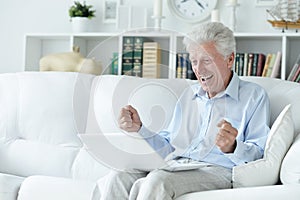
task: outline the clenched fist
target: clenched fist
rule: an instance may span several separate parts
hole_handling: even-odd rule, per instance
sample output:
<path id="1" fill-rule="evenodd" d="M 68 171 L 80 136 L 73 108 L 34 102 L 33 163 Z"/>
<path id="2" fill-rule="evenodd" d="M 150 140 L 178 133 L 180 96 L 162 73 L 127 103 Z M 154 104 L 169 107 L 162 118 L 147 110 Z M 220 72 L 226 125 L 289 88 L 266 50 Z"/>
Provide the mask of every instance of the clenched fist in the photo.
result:
<path id="1" fill-rule="evenodd" d="M 128 132 L 138 132 L 140 129 L 142 125 L 139 115 L 136 109 L 131 106 L 132 105 L 127 105 L 121 109 L 118 121 L 119 127 L 124 130 Z"/>
<path id="2" fill-rule="evenodd" d="M 238 134 L 238 130 L 231 125 L 230 123 L 225 120 L 222 120 L 222 121 L 218 123 L 219 130 L 218 134 L 216 138 L 216 144 L 220 149 L 222 152 L 227 153 L 233 153 L 236 147 L 236 138 Z"/>

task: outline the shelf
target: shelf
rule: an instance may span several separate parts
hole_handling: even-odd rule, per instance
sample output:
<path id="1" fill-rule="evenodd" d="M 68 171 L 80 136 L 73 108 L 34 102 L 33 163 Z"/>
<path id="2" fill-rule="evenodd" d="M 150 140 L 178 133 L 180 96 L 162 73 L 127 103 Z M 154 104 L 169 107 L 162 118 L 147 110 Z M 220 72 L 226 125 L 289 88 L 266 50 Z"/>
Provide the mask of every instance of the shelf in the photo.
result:
<path id="1" fill-rule="evenodd" d="M 26 34 L 25 38 L 24 59 L 24 71 L 39 71 L 39 59 L 48 54 L 62 52 L 68 52 L 72 51 L 73 46 L 79 46 L 81 55 L 90 58 L 94 58 L 101 61 L 104 69 L 104 74 L 110 74 L 111 72 L 110 66 L 113 53 L 117 52 L 119 56 L 118 65 L 121 66 L 122 47 L 123 37 L 125 36 L 140 37 L 146 37 L 159 43 L 162 51 L 162 65 L 161 78 L 176 78 L 176 53 L 186 51 L 182 42 L 184 34 L 170 31 L 155 31 L 150 29 L 146 29 L 138 32 L 134 31 L 123 33 L 107 33 L 103 32 L 99 33 L 48 33 L 36 33 Z M 237 52 L 270 53 L 282 52 L 282 63 L 281 78 L 286 79 L 297 57 L 300 53 L 300 34 L 287 32 L 283 33 L 234 33 L 236 40 Z M 118 74 L 122 74 L 120 68 Z"/>

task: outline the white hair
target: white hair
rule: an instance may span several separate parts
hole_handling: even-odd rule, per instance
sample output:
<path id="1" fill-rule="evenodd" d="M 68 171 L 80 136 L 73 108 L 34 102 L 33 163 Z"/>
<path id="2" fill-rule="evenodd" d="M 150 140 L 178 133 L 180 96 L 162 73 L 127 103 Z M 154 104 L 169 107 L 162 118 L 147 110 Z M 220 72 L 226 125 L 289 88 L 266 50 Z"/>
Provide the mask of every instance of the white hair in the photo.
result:
<path id="1" fill-rule="evenodd" d="M 211 22 L 207 23 L 201 24 L 194 29 L 184 37 L 183 42 L 187 50 L 189 50 L 190 46 L 193 44 L 200 45 L 209 42 L 214 42 L 215 46 L 219 53 L 226 57 L 230 55 L 236 51 L 236 44 L 234 36 L 232 31 L 221 23 L 217 22 Z"/>

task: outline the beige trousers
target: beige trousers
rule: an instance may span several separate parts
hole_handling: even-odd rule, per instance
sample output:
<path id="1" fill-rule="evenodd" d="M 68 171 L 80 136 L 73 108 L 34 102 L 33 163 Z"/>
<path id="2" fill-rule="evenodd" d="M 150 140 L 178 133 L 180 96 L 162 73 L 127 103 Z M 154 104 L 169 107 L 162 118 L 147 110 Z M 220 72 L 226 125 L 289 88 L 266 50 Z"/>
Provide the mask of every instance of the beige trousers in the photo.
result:
<path id="1" fill-rule="evenodd" d="M 209 165 L 195 170 L 180 171 L 172 172 L 164 170 L 156 170 L 149 172 L 130 173 L 118 171 L 112 171 L 107 175 L 103 186 L 101 189 L 101 199 L 105 200 L 169 200 L 174 199 L 184 194 L 193 192 L 231 188 L 231 177 L 232 173 L 231 170 L 220 166 L 213 165 Z"/>

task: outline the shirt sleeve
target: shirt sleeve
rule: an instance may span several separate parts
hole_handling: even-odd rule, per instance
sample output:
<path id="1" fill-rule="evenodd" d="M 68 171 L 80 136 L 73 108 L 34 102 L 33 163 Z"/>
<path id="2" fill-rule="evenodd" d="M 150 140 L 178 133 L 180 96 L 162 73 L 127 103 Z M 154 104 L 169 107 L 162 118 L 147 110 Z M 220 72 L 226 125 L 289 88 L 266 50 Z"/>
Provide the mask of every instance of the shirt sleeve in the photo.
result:
<path id="1" fill-rule="evenodd" d="M 172 152 L 174 151 L 174 149 L 170 143 L 170 141 L 169 132 L 165 131 L 158 132 L 160 133 L 158 134 L 156 133 L 151 131 L 148 129 L 143 125 L 142 126 L 138 133 L 142 136 L 157 153 L 164 158 Z"/>
<path id="2" fill-rule="evenodd" d="M 244 133 L 244 141 L 237 139 L 237 143 L 235 151 L 233 153 L 225 154 L 229 159 L 237 165 L 243 164 L 262 158 L 264 151 L 267 138 L 270 130 L 269 126 L 270 110 L 269 99 L 266 93 L 263 91 L 258 97 L 255 101 L 255 103 L 251 110 L 250 115 L 251 115 Z"/>
<path id="3" fill-rule="evenodd" d="M 153 132 L 148 129 L 143 125 L 142 126 L 138 133 L 150 144 L 150 146 L 164 158 L 174 151 L 175 149 L 171 144 L 172 137 L 173 138 L 178 134 L 179 126 L 182 113 L 179 104 L 179 100 L 176 104 L 173 114 L 172 118 L 167 128 L 168 129 L 163 130 L 158 133 Z"/>

